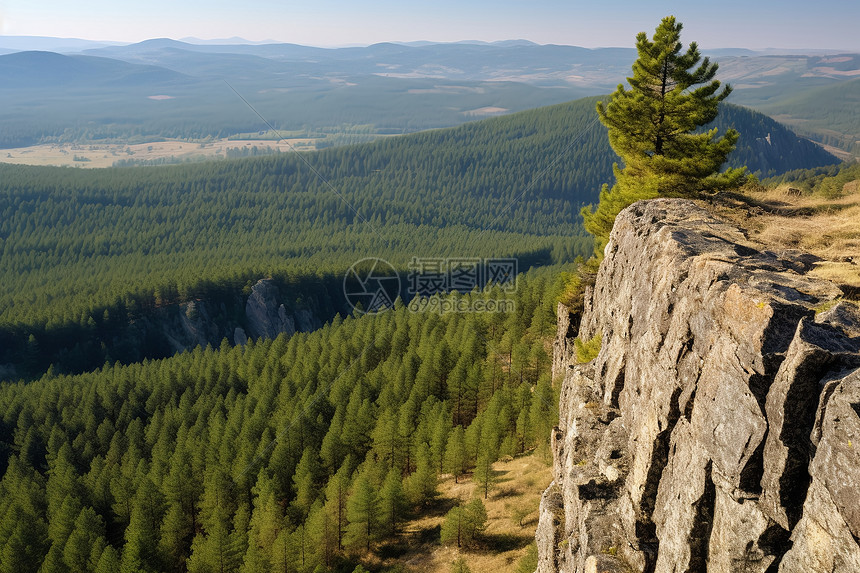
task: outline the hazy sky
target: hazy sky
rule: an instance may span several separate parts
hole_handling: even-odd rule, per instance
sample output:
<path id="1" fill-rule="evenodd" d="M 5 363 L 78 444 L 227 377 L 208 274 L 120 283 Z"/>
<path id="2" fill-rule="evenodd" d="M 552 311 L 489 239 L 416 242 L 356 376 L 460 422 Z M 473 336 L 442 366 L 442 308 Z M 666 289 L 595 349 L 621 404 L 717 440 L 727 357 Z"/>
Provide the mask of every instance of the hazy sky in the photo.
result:
<path id="1" fill-rule="evenodd" d="M 684 43 L 694 40 L 704 47 L 860 49 L 860 3 L 856 0 L 714 0 L 707 2 L 654 2 L 646 0 L 607 0 L 603 2 L 565 0 L 263 0 L 0 0 L 0 35 L 38 35 L 133 42 L 156 37 L 181 38 L 191 36 L 207 39 L 240 36 L 253 41 L 270 40 L 320 46 L 367 44 L 376 42 L 426 40 L 438 41 L 526 39 L 539 43 L 569 44 L 589 47 L 612 46 L 632 46 L 637 31 L 653 31 L 662 16 L 673 14 L 685 25 Z"/>

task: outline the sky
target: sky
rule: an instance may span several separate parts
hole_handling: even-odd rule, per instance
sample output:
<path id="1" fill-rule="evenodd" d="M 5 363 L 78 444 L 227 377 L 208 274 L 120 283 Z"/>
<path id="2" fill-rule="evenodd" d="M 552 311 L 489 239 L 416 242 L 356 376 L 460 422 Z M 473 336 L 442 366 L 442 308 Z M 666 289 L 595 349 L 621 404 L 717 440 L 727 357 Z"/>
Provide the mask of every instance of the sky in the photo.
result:
<path id="1" fill-rule="evenodd" d="M 703 48 L 798 49 L 835 49 L 860 51 L 860 3 L 856 0 L 720 0 L 708 2 L 655 2 L 647 0 L 607 0 L 603 2 L 568 0 L 217 0 L 0 0 L 0 35 L 30 35 L 126 42 L 135 42 L 157 37 L 214 39 L 238 36 L 253 41 L 271 40 L 326 47 L 369 44 L 387 41 L 450 41 L 526 39 L 541 44 L 562 44 L 588 47 L 633 46 L 636 32 L 652 32 L 662 17 L 672 14 L 684 24 L 683 41 L 696 41 Z"/>

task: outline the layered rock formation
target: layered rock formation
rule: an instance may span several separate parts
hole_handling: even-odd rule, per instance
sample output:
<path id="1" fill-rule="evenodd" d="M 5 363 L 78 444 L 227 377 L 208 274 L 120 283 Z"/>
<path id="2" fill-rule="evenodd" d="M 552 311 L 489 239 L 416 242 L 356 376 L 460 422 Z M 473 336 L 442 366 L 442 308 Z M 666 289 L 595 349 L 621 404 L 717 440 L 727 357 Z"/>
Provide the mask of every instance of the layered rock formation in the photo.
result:
<path id="1" fill-rule="evenodd" d="M 554 481 L 543 495 L 538 533 L 539 572 L 671 572 L 718 571 L 769 572 L 860 571 L 860 442 L 860 346 L 860 314 L 852 304 L 841 303 L 823 311 L 843 294 L 832 284 L 805 277 L 815 258 L 798 252 L 772 253 L 750 242 L 739 229 L 716 219 L 690 201 L 662 199 L 634 204 L 618 216 L 594 288 L 588 291 L 578 330 L 580 340 L 602 337 L 600 354 L 588 364 L 575 364 L 572 352 L 573 321 L 561 306 L 554 370 L 561 387 L 559 425 L 554 434 Z"/>
<path id="2" fill-rule="evenodd" d="M 245 306 L 245 314 L 248 330 L 247 334 L 253 337 L 274 338 L 283 332 L 290 336 L 298 330 L 307 332 L 322 327 L 321 322 L 307 309 L 297 309 L 290 314 L 282 302 L 279 290 L 272 279 L 261 279 L 252 288 Z M 242 339 L 247 340 L 246 333 L 241 329 L 237 329 L 234 335 L 237 345 Z"/>
<path id="3" fill-rule="evenodd" d="M 274 338 L 283 333 L 291 335 L 298 331 L 309 332 L 321 327 L 323 322 L 310 310 L 298 308 L 287 310 L 275 281 L 271 279 L 260 279 L 251 288 L 250 293 L 244 303 L 240 293 L 236 293 L 226 303 L 197 300 L 161 307 L 131 325 L 140 332 L 139 338 L 148 337 L 152 340 L 161 340 L 162 354 L 166 355 L 209 344 L 217 347 L 225 337 L 232 344 L 245 344 L 249 338 Z"/>

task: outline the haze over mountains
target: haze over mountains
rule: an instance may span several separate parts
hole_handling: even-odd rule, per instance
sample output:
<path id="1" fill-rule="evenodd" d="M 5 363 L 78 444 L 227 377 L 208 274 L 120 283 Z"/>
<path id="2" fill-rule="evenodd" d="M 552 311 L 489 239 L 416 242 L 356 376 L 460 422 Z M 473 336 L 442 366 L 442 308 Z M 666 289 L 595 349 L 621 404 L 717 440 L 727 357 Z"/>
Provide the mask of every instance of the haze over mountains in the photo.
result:
<path id="1" fill-rule="evenodd" d="M 425 42 L 393 43 L 334 49 L 275 43 L 250 43 L 234 37 L 219 43 L 157 39 L 126 45 L 53 38 L 1 37 L 0 50 L 19 52 L 0 55 L 0 120 L 6 127 L 0 147 L 17 147 L 41 142 L 174 137 L 189 138 L 221 137 L 264 129 L 261 119 L 244 105 L 225 82 L 229 83 L 278 129 L 336 132 L 347 126 L 363 125 L 375 133 L 399 133 L 449 126 L 471 120 L 610 92 L 628 75 L 636 51 L 631 48 L 588 49 L 574 46 L 540 45 L 525 41 L 438 43 Z M 800 130 L 804 135 L 849 152 L 856 146 L 858 128 L 851 119 L 851 105 L 837 105 L 857 89 L 852 89 L 860 75 L 860 54 L 777 55 L 731 48 L 703 51 L 720 62 L 719 78 L 736 88 L 729 102 L 757 108 Z M 822 98 L 834 101 L 825 118 L 815 109 Z M 62 101 L 55 90 L 63 90 Z"/>

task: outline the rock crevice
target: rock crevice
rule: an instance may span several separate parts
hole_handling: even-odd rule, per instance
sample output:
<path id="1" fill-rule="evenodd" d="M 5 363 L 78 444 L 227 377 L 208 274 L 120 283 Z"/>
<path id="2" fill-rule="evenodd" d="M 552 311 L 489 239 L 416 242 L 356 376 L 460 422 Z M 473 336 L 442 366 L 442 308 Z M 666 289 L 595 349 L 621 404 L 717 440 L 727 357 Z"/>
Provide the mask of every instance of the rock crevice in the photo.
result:
<path id="1" fill-rule="evenodd" d="M 594 286 L 586 294 L 582 314 L 572 319 L 561 305 L 553 368 L 561 389 L 559 426 L 554 434 L 554 483 L 545 495 L 538 532 L 539 572 L 633 571 L 640 572 L 733 571 L 753 572 L 860 571 L 860 451 L 850 439 L 860 440 L 860 311 L 853 305 L 842 302 L 826 312 L 817 311 L 843 294 L 835 285 L 805 276 L 813 261 L 803 252 L 772 252 L 749 241 L 740 229 L 717 219 L 690 201 L 661 199 L 633 204 L 618 216 Z M 600 352 L 590 364 L 576 364 L 572 344 L 577 322 L 580 340 L 603 334 Z"/>

